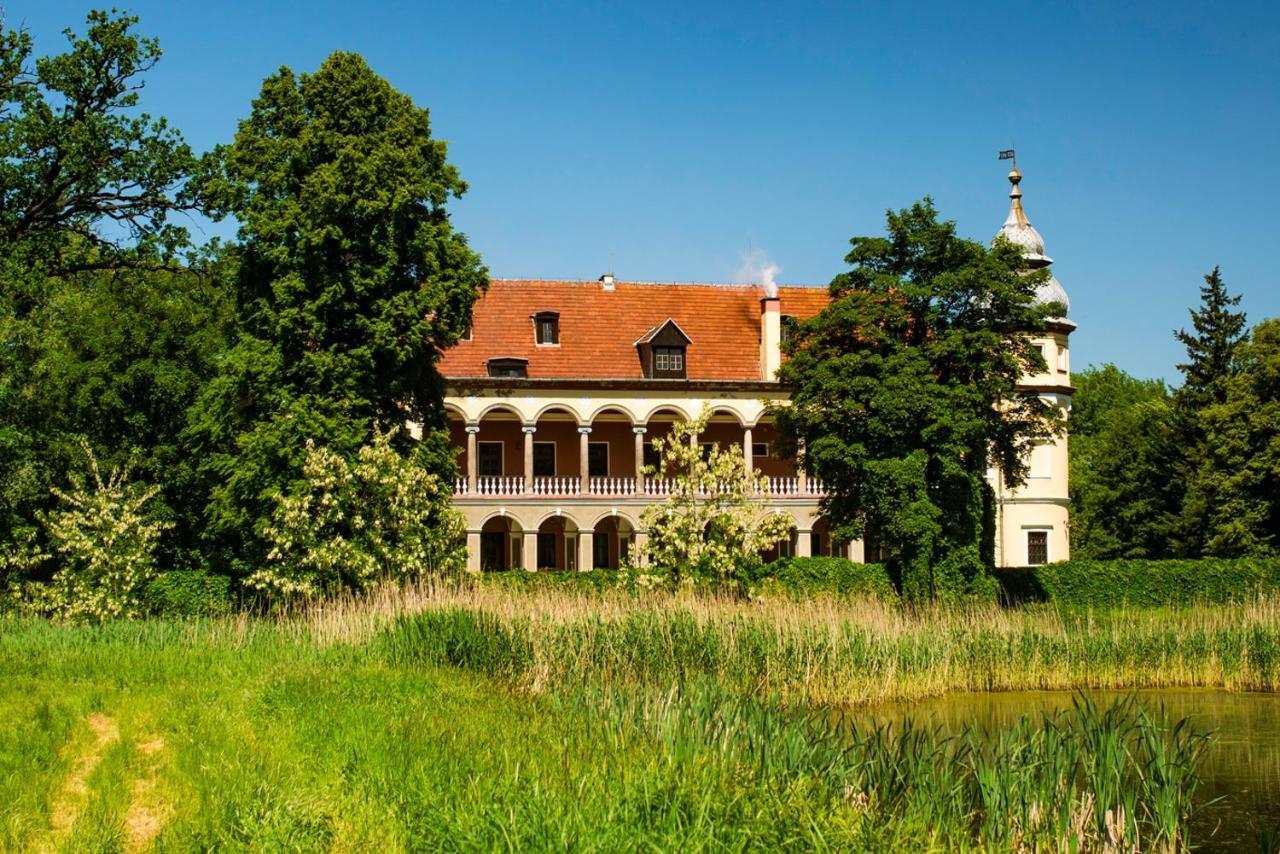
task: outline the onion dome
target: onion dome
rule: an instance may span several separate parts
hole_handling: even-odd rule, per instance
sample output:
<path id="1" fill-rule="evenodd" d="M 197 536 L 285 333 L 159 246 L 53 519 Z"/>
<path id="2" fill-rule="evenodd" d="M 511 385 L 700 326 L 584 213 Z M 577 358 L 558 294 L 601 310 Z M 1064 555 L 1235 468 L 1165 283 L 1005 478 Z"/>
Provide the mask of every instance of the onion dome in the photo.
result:
<path id="1" fill-rule="evenodd" d="M 1010 197 L 1011 201 L 1009 215 L 998 233 L 1023 250 L 1023 256 L 1034 270 L 1052 265 L 1053 259 L 1044 254 L 1044 240 L 1028 220 L 1022 204 L 1022 193 L 1019 186 L 1022 176 L 1015 165 L 1007 177 L 1011 184 Z M 1069 300 L 1065 290 L 1058 280 L 1051 275 L 1049 279 L 1037 287 L 1036 300 L 1041 303 L 1057 302 L 1063 305 L 1064 311 L 1062 319 L 1066 318 L 1069 307 Z"/>

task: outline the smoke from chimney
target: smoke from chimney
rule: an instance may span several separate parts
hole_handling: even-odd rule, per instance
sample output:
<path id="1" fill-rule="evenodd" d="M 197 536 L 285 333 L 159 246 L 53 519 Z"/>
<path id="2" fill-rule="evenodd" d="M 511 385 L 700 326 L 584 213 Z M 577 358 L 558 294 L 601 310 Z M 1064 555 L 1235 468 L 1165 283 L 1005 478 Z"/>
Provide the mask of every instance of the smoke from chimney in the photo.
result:
<path id="1" fill-rule="evenodd" d="M 735 276 L 736 281 L 751 283 L 759 283 L 764 287 L 766 298 L 777 298 L 778 292 L 775 276 L 783 270 L 763 250 L 753 249 L 742 255 L 742 262 Z"/>

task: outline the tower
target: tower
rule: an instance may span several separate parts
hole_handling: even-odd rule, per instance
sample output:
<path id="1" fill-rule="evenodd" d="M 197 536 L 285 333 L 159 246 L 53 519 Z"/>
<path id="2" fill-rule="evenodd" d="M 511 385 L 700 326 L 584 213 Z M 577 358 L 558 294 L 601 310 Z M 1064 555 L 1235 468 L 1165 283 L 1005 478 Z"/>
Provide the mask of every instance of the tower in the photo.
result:
<path id="1" fill-rule="evenodd" d="M 1032 565 L 1069 559 L 1069 523 L 1068 438 L 1064 436 L 1033 440 L 1028 450 L 1029 476 L 1025 485 L 1015 490 L 1007 489 L 999 472 L 993 470 L 990 476 L 996 496 L 996 564 L 1003 566 Z M 1072 393 L 1069 358 L 1069 336 L 1076 326 L 1068 319 L 1069 301 L 1063 285 L 1052 275 L 1037 288 L 1037 302 L 1060 304 L 1061 314 L 1050 319 L 1044 334 L 1032 338 L 1044 357 L 1046 370 L 1023 377 L 1019 388 L 1036 392 L 1042 399 L 1069 413 Z M 1021 176 L 1015 163 L 1008 176 L 1010 184 L 1010 211 L 998 234 L 1019 247 L 1032 270 L 1048 268 L 1054 260 L 1046 255 L 1043 238 L 1030 223 L 1022 206 Z"/>

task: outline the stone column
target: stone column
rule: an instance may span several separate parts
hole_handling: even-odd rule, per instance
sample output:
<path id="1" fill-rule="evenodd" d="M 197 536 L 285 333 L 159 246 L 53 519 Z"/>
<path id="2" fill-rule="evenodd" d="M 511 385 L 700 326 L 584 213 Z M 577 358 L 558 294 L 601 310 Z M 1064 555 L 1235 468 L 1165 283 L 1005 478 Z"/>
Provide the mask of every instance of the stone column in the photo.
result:
<path id="1" fill-rule="evenodd" d="M 594 568 L 592 564 L 594 552 L 593 548 L 594 534 L 592 530 L 580 529 L 577 540 L 577 571 L 587 571 Z"/>
<path id="2" fill-rule="evenodd" d="M 467 425 L 465 429 L 467 436 L 467 492 L 473 495 L 477 493 L 478 465 L 478 445 L 477 436 L 480 429 L 479 425 Z"/>
<path id="3" fill-rule="evenodd" d="M 522 536 L 521 562 L 524 569 L 531 572 L 537 570 L 537 531 L 524 530 Z"/>
<path id="4" fill-rule="evenodd" d="M 796 557 L 808 557 L 812 556 L 811 541 L 812 530 L 797 529 L 796 553 Z"/>
<path id="5" fill-rule="evenodd" d="M 534 488 L 533 459 L 533 438 L 536 431 L 536 426 L 524 426 L 522 430 L 524 434 L 524 491 L 527 493 L 532 493 Z"/>
<path id="6" fill-rule="evenodd" d="M 580 439 L 580 492 L 585 495 L 589 492 L 589 437 L 592 431 L 590 426 L 578 428 Z"/>
<path id="7" fill-rule="evenodd" d="M 805 459 L 805 447 L 802 438 L 799 442 L 797 454 L 797 490 L 799 494 L 808 494 L 807 475 L 804 467 Z"/>
<path id="8" fill-rule="evenodd" d="M 848 543 L 845 547 L 848 559 L 856 563 L 865 563 L 865 549 L 864 540 L 859 539 Z"/>
<path id="9" fill-rule="evenodd" d="M 480 553 L 481 549 L 481 530 L 467 530 L 467 571 L 477 573 L 481 571 L 481 557 Z"/>
<path id="10" fill-rule="evenodd" d="M 749 427 L 744 428 L 743 449 L 745 468 L 748 474 L 752 473 L 754 469 L 753 448 L 753 430 Z"/>
<path id="11" fill-rule="evenodd" d="M 633 429 L 635 444 L 635 463 L 634 467 L 636 482 L 636 495 L 644 494 L 644 474 L 643 470 L 644 464 L 644 439 L 647 429 L 645 426 L 634 426 Z"/>

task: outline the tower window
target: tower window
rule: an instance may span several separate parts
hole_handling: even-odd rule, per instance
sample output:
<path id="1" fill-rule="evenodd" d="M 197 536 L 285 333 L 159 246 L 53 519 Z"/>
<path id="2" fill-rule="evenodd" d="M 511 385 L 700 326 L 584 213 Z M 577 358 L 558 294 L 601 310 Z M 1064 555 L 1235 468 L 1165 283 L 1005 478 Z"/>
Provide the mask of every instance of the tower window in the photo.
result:
<path id="1" fill-rule="evenodd" d="M 1026 534 L 1027 540 L 1027 565 L 1032 566 L 1042 565 L 1048 563 L 1048 530 L 1028 530 Z"/>
<path id="2" fill-rule="evenodd" d="M 559 345 L 559 313 L 550 311 L 544 311 L 533 315 L 535 327 L 535 342 L 539 345 Z"/>

